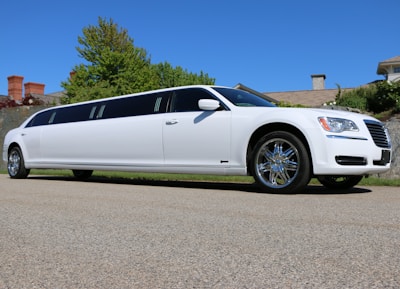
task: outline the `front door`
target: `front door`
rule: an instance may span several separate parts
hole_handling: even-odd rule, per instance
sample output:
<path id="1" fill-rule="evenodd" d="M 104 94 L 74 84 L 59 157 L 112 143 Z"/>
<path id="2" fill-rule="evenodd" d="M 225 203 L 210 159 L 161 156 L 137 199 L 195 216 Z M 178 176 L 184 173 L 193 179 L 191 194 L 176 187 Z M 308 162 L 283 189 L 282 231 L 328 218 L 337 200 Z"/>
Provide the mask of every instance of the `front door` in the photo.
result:
<path id="1" fill-rule="evenodd" d="M 198 106 L 198 99 L 213 98 L 207 91 L 199 89 L 177 90 L 172 97 L 171 101 L 170 112 L 165 115 L 163 126 L 163 141 L 165 162 L 166 166 L 184 167 L 191 171 L 191 168 L 221 168 L 229 166 L 230 156 L 231 116 L 231 112 L 227 110 L 207 111 L 201 111 Z"/>

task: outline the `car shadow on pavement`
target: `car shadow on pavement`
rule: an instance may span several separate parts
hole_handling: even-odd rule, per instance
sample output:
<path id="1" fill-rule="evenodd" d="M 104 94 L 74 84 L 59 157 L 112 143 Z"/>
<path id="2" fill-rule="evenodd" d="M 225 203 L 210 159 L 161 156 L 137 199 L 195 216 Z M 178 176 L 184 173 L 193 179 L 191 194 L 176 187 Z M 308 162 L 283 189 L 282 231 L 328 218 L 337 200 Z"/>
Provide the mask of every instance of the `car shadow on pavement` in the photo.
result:
<path id="1" fill-rule="evenodd" d="M 119 184 L 128 185 L 137 185 L 163 187 L 171 187 L 196 189 L 227 190 L 239 191 L 251 193 L 263 193 L 255 183 L 240 183 L 222 182 L 200 181 L 163 180 L 134 179 L 124 178 L 114 178 L 93 176 L 85 180 L 79 180 L 74 177 L 58 176 L 30 176 L 29 179 L 42 179 L 60 181 L 90 182 L 97 183 Z M 329 194 L 353 194 L 368 193 L 373 192 L 369 189 L 360 187 L 355 187 L 348 189 L 335 190 L 327 188 L 321 185 L 308 185 L 303 192 L 293 193 L 294 194 L 328 195 Z M 289 194 L 280 194 L 283 195 L 291 195 Z M 279 196 L 279 193 L 275 194 Z"/>

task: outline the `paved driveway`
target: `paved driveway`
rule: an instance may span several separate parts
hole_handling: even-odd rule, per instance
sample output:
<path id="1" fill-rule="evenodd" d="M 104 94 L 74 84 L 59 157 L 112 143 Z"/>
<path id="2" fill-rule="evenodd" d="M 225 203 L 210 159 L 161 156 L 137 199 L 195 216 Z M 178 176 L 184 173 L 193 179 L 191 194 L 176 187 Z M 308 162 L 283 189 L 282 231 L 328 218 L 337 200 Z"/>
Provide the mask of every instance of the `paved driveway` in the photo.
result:
<path id="1" fill-rule="evenodd" d="M 5 175 L 0 175 L 0 288 L 400 288 L 400 189 L 388 187 L 360 187 L 343 194 L 334 194 L 318 186 L 309 187 L 305 194 L 289 195 L 258 194 L 252 186 L 203 183 L 155 182 L 136 184 L 126 181 L 97 179 L 89 182 L 77 182 L 72 179 L 33 176 L 25 180 L 11 180 Z"/>

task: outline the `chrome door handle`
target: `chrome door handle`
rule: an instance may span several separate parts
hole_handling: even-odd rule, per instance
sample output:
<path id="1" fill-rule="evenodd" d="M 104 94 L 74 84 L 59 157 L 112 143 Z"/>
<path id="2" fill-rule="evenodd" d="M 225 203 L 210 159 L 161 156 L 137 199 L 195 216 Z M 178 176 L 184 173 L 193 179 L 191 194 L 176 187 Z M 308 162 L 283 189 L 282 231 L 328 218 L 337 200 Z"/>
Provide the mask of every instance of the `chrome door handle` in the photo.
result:
<path id="1" fill-rule="evenodd" d="M 172 120 L 170 120 L 166 121 L 166 124 L 169 125 L 173 125 L 178 123 L 178 120 L 174 119 Z"/>

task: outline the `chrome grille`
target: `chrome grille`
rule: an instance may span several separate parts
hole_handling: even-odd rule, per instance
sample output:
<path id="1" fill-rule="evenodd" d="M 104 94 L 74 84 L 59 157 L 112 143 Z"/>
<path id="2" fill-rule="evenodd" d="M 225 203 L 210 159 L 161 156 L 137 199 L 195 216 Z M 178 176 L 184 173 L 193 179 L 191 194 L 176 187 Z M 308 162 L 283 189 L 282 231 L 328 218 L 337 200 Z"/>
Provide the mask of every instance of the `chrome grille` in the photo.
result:
<path id="1" fill-rule="evenodd" d="M 389 136 L 387 130 L 383 124 L 379 122 L 368 120 L 364 120 L 365 123 L 373 139 L 375 144 L 379 147 L 384 148 L 390 148 L 391 146 Z"/>

